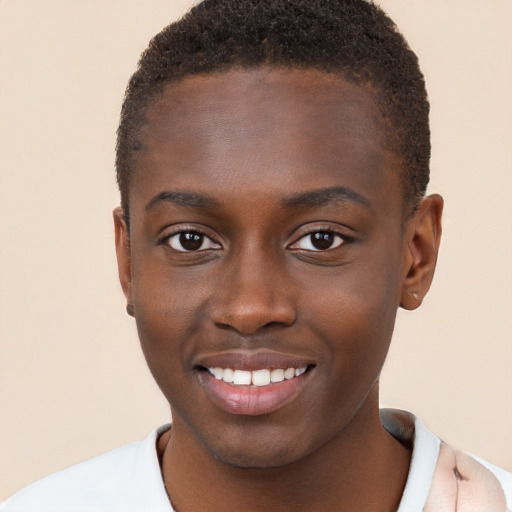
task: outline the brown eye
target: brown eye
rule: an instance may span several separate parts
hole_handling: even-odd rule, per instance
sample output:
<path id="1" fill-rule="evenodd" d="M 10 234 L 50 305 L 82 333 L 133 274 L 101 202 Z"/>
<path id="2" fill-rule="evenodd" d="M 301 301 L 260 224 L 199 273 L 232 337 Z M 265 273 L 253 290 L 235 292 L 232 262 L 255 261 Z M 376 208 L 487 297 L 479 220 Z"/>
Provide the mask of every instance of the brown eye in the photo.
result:
<path id="1" fill-rule="evenodd" d="M 309 234 L 301 238 L 294 246 L 299 249 L 313 251 L 324 251 L 338 247 L 343 243 L 343 238 L 337 233 L 330 231 L 317 231 Z"/>
<path id="2" fill-rule="evenodd" d="M 216 243 L 204 234 L 196 231 L 183 231 L 173 235 L 168 238 L 168 244 L 175 250 L 181 252 L 189 252 L 212 249 L 216 249 L 220 248 L 220 245 Z"/>

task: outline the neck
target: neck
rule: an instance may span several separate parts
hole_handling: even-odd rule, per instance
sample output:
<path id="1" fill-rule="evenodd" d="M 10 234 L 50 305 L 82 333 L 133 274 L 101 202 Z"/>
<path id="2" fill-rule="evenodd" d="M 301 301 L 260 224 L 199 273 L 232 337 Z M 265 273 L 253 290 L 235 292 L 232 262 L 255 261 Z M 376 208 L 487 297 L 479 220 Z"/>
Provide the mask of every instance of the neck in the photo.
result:
<path id="1" fill-rule="evenodd" d="M 162 457 L 162 469 L 165 484 L 177 512 L 232 510 L 243 510 L 247 512 L 301 512 L 305 511 L 340 512 L 359 510 L 381 512 L 397 510 L 407 477 L 410 458 L 409 451 L 385 431 L 380 421 L 377 403 L 370 407 L 364 405 L 348 425 L 320 449 L 298 461 L 277 468 L 251 469 L 234 467 L 214 458 L 179 421 L 174 421 L 172 431 L 165 434 L 158 442 Z"/>

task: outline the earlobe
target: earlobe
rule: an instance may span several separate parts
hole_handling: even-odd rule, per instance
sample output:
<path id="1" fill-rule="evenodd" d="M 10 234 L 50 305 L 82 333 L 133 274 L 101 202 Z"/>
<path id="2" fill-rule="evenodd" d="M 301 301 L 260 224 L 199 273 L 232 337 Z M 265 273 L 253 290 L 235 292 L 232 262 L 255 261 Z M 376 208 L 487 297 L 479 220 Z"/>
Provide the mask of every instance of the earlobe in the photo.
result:
<path id="1" fill-rule="evenodd" d="M 134 317 L 133 311 L 131 285 L 131 267 L 130 248 L 128 228 L 121 207 L 116 207 L 113 212 L 113 216 L 115 232 L 115 238 L 116 252 L 118 267 L 118 272 L 121 285 L 122 288 L 127 300 L 127 313 Z"/>
<path id="2" fill-rule="evenodd" d="M 424 198 L 420 206 L 413 217 L 408 223 L 406 231 L 406 241 L 404 263 L 404 278 L 400 306 L 405 309 L 412 310 L 420 306 L 431 285 L 436 265 L 441 235 L 441 221 L 443 206 L 443 199 L 437 193 Z"/>

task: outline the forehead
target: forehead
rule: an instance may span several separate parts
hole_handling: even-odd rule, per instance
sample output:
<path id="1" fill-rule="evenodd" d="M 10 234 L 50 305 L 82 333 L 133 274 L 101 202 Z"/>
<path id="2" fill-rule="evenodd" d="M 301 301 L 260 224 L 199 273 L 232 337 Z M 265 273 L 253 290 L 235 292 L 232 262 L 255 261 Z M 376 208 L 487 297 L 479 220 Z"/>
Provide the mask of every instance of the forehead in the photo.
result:
<path id="1" fill-rule="evenodd" d="M 229 111 L 238 118 L 250 117 L 253 122 L 281 122 L 322 116 L 325 121 L 334 122 L 338 120 L 342 109 L 344 118 L 355 117 L 360 121 L 380 124 L 382 116 L 376 105 L 374 91 L 368 86 L 359 85 L 348 81 L 340 74 L 322 72 L 314 69 L 272 68 L 263 67 L 252 69 L 235 69 L 225 72 L 195 75 L 183 79 L 175 83 L 170 83 L 148 109 L 149 124 L 164 121 L 163 116 L 173 115 L 186 125 L 186 121 L 195 121 L 194 117 L 200 119 L 203 124 L 218 111 Z M 279 110 L 275 109 L 275 105 L 280 105 Z"/>
<path id="2" fill-rule="evenodd" d="M 189 188 L 191 183 L 199 184 L 211 176 L 217 184 L 221 179 L 227 191 L 234 184 L 254 189 L 256 185 L 267 191 L 275 187 L 277 182 L 297 188 L 315 188 L 321 186 L 325 174 L 332 178 L 333 169 L 365 183 L 365 187 L 376 188 L 382 185 L 377 177 L 397 172 L 397 159 L 388 149 L 385 126 L 373 89 L 346 81 L 341 75 L 308 70 L 263 68 L 193 76 L 169 85 L 147 110 L 147 122 L 141 134 L 142 148 L 134 162 L 135 174 L 130 196 L 145 192 L 148 184 L 173 179 L 175 188 Z"/>

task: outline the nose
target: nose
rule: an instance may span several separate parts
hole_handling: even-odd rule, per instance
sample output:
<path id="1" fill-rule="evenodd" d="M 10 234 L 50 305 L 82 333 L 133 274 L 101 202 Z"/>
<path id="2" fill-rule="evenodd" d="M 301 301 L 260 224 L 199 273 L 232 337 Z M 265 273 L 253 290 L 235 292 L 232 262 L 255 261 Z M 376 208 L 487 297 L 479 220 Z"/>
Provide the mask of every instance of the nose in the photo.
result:
<path id="1" fill-rule="evenodd" d="M 211 306 L 210 315 L 211 320 L 219 327 L 233 329 L 242 335 L 246 336 L 255 334 L 264 329 L 273 326 L 279 326 L 284 327 L 293 325 L 296 320 L 296 309 L 294 305 L 291 281 L 285 277 L 285 270 L 263 251 L 257 253 L 253 250 L 246 254 L 240 254 L 235 258 L 225 262 L 224 266 L 218 269 L 218 286 Z"/>

